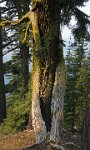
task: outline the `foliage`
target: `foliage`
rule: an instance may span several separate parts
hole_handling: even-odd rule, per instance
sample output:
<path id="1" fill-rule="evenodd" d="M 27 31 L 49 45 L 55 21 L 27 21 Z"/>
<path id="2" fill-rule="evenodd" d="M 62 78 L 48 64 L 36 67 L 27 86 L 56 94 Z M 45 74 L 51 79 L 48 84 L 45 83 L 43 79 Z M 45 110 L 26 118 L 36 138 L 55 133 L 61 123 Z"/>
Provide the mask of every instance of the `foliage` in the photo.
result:
<path id="1" fill-rule="evenodd" d="M 89 64 L 90 66 L 90 62 L 89 58 L 85 58 L 82 62 L 81 68 L 79 70 L 78 75 L 77 73 L 78 77 L 76 85 L 76 93 L 78 97 L 76 111 L 77 117 L 78 115 L 77 120 L 77 124 L 79 127 L 83 125 L 82 124 L 84 117 L 85 112 L 87 108 L 85 107 L 88 107 L 90 111 L 90 91 L 89 87 L 90 89 L 90 83 L 89 85 L 90 81 L 90 69 Z"/>
<path id="2" fill-rule="evenodd" d="M 76 76 L 75 69 L 76 67 L 74 65 L 74 58 L 72 52 L 73 47 L 69 46 L 69 49 L 67 53 L 66 60 L 66 69 L 67 73 L 66 71 L 67 77 L 66 89 L 65 100 L 65 111 L 64 109 L 65 115 L 65 127 L 68 128 L 73 129 L 73 128 L 75 124 L 75 102 L 76 104 L 75 95 L 75 90 Z"/>
<path id="3" fill-rule="evenodd" d="M 67 85 L 65 99 L 65 127 L 72 129 L 76 126 L 79 128 L 81 127 L 83 117 L 82 116 L 83 112 L 84 114 L 84 106 L 85 108 L 84 100 L 86 95 L 85 91 L 82 91 L 82 87 L 80 90 L 80 83 L 82 79 L 82 83 L 83 85 L 85 81 L 85 77 L 87 81 L 86 74 L 83 72 L 82 74 L 82 71 L 84 71 L 86 72 L 86 68 L 84 66 L 82 67 L 83 62 L 85 58 L 85 54 L 87 49 L 86 46 L 87 46 L 86 42 L 82 39 L 81 41 L 77 42 L 77 45 L 76 43 L 74 48 L 73 46 L 74 45 L 70 43 L 69 49 L 66 57 L 66 61 L 67 75 Z M 78 85 L 79 83 L 79 87 Z"/>
<path id="4" fill-rule="evenodd" d="M 7 117 L 4 121 L 0 126 L 0 132 L 6 134 L 10 133 L 14 133 L 21 130 L 25 129 L 28 124 L 29 114 L 30 109 L 31 105 L 31 100 L 30 102 L 31 97 L 30 93 L 28 93 L 24 96 L 26 97 L 22 97 L 19 92 L 18 94 L 14 92 L 12 94 L 8 96 L 7 101 Z"/>

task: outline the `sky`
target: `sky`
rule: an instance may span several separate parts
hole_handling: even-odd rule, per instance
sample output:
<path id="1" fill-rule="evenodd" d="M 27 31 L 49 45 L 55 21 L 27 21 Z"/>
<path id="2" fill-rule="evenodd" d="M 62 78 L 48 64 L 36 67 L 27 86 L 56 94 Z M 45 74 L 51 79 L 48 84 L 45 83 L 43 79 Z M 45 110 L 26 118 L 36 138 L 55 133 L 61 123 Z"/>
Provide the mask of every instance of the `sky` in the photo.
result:
<path id="1" fill-rule="evenodd" d="M 64 43 L 67 45 L 71 35 L 71 33 L 70 29 L 69 29 L 65 26 L 63 29 L 62 34 L 63 40 L 67 42 Z M 83 8 L 79 8 L 88 15 L 90 16 L 90 0 L 86 3 L 85 2 L 85 6 Z M 4 57 L 4 62 L 9 60 L 10 56 L 11 58 L 11 53 L 10 53 L 5 56 Z M 71 23 L 74 24 L 75 20 L 72 19 Z M 73 36 L 72 39 L 73 41 Z"/>
<path id="2" fill-rule="evenodd" d="M 64 57 L 66 54 L 68 45 L 70 37 L 71 35 L 71 38 L 72 42 L 74 38 L 73 37 L 70 29 L 67 28 L 69 27 L 64 26 L 64 27 L 62 31 L 62 37 L 65 42 L 66 47 L 64 47 Z M 89 17 L 90 15 L 90 0 L 86 3 L 85 2 L 85 6 L 80 8 L 79 9 L 86 13 Z M 71 21 L 71 24 L 74 25 L 75 23 L 74 17 Z M 88 47 L 90 47 L 90 43 L 88 43 Z"/>
<path id="3" fill-rule="evenodd" d="M 70 38 L 71 32 L 66 26 L 63 28 L 62 34 L 63 38 L 63 40 L 68 41 L 69 36 Z M 89 17 L 90 15 L 90 0 L 86 3 L 85 2 L 85 6 L 80 8 L 79 9 L 86 13 Z M 74 19 L 70 22 L 73 24 L 74 24 L 75 20 Z"/>

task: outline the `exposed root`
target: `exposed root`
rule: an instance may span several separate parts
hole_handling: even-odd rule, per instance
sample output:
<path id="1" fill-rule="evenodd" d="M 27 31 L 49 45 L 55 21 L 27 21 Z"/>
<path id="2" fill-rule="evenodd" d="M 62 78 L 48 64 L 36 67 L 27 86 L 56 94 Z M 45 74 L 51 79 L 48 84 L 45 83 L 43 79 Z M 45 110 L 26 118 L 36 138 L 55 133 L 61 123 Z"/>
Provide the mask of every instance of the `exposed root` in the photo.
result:
<path id="1" fill-rule="evenodd" d="M 59 150 L 65 150 L 63 146 L 61 146 L 54 144 L 50 143 L 50 145 L 54 148 L 58 149 Z"/>
<path id="2" fill-rule="evenodd" d="M 41 143 L 35 143 L 21 150 L 27 150 L 31 148 L 33 148 Z"/>
<path id="3" fill-rule="evenodd" d="M 78 148 L 79 150 L 80 148 L 81 147 L 72 142 L 68 142 L 63 145 L 72 145 Z"/>

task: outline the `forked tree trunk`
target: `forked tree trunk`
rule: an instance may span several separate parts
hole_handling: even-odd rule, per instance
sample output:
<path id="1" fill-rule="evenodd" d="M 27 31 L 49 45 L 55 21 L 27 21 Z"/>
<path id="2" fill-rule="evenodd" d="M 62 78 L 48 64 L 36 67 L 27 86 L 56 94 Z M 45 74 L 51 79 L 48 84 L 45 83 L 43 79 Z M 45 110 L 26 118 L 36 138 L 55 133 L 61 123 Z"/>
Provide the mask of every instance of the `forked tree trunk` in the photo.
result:
<path id="1" fill-rule="evenodd" d="M 32 122 L 34 130 L 36 134 L 36 138 L 37 142 L 39 142 L 46 136 L 47 132 L 49 132 L 51 128 L 51 100 L 53 87 L 55 79 L 55 75 L 56 67 L 58 63 L 59 53 L 58 55 L 59 40 L 60 20 L 58 16 L 59 16 L 60 12 L 59 6 L 57 2 L 55 1 L 51 1 L 46 0 L 42 2 L 36 2 L 38 3 L 33 2 L 33 10 L 30 17 L 31 17 L 32 26 L 33 38 L 33 65 L 32 84 Z"/>
<path id="2" fill-rule="evenodd" d="M 61 46 L 60 51 L 60 62 L 58 64 L 56 71 L 55 80 L 53 94 L 54 101 L 52 121 L 51 132 L 50 139 L 51 141 L 55 141 L 57 144 L 61 144 L 59 143 L 62 142 L 63 134 L 63 115 L 64 111 L 63 113 L 64 109 L 63 111 L 64 104 L 64 100 L 65 86 L 65 64 L 63 56 L 63 49 Z"/>
<path id="3" fill-rule="evenodd" d="M 3 59 L 2 46 L 2 27 L 0 27 L 0 124 L 3 120 L 4 119 L 6 118 L 6 105 L 5 92 L 4 82 L 4 78 L 3 65 Z M 1 20 L 1 7 L 0 9 L 0 22 Z"/>

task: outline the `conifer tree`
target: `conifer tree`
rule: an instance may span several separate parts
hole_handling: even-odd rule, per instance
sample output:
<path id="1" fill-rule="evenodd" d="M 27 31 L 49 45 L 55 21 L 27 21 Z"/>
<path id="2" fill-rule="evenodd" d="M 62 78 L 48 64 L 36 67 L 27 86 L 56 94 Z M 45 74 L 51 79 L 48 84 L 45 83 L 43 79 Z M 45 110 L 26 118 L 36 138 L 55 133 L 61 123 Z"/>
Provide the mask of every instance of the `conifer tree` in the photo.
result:
<path id="1" fill-rule="evenodd" d="M 86 45 L 87 45 L 85 40 L 83 39 L 80 40 L 82 41 L 77 42 L 77 46 L 73 47 L 71 47 L 71 53 L 70 55 L 70 51 L 69 49 L 68 56 L 66 58 L 67 74 L 67 88 L 66 92 L 65 105 L 65 117 L 67 125 L 71 130 L 72 128 L 73 130 L 74 126 L 78 126 L 80 128 L 79 124 L 77 124 L 82 122 L 80 120 L 78 121 L 80 112 L 81 107 L 80 109 L 77 108 L 79 108 L 81 104 L 79 103 L 78 102 L 78 89 L 76 89 L 77 79 L 78 81 L 78 74 L 79 70 L 81 67 L 82 60 L 85 58 L 85 52 L 87 49 Z"/>
<path id="2" fill-rule="evenodd" d="M 73 130 L 73 128 L 75 125 L 75 82 L 76 78 L 75 73 L 74 62 L 74 58 L 72 52 L 74 48 L 72 45 L 72 44 L 70 40 L 68 49 L 67 54 L 65 59 L 66 61 L 65 60 L 66 64 L 66 76 L 67 78 L 66 87 L 65 102 L 64 106 L 65 104 L 65 123 L 66 127 L 72 130 Z"/>
<path id="3" fill-rule="evenodd" d="M 31 21 L 32 29 L 32 37 L 33 41 L 32 52 L 32 67 L 33 65 L 32 74 L 32 123 L 35 133 L 36 137 L 36 141 L 39 142 L 43 140 L 43 139 L 51 129 L 51 110 L 50 110 L 52 94 L 55 78 L 56 69 L 57 69 L 59 62 L 62 67 L 63 65 L 63 61 L 62 49 L 59 49 L 59 42 L 61 42 L 59 38 L 60 34 L 60 25 L 64 24 L 68 24 L 71 19 L 71 15 L 75 15 L 77 21 L 77 25 L 75 29 L 73 30 L 74 35 L 80 39 L 82 37 L 87 35 L 87 24 L 89 24 L 89 21 L 88 16 L 78 9 L 79 6 L 83 6 L 84 2 L 88 1 L 86 0 L 77 1 L 79 0 L 72 1 L 74 0 L 69 1 L 65 0 L 63 1 L 53 0 L 32 0 L 32 9 L 24 16 L 20 20 L 13 23 L 9 22 L 5 22 L 3 23 L 7 25 L 8 23 L 12 25 L 13 24 L 14 25 L 26 21 L 26 22 Z M 57 116 L 57 113 L 55 111 L 54 118 L 58 117 Z M 61 133 L 60 131 L 58 137 L 60 137 Z M 64 70 L 63 66 L 61 70 Z M 83 34 L 78 34 L 81 32 Z M 57 134 L 54 135 L 57 137 Z M 56 125 L 55 128 L 53 129 L 56 129 Z"/>
<path id="4" fill-rule="evenodd" d="M 83 59 L 81 63 L 81 68 L 79 69 L 77 82 L 76 87 L 78 95 L 78 104 L 77 108 L 78 112 L 78 118 L 82 128 L 80 128 L 84 131 L 81 133 L 81 144 L 82 150 L 88 150 L 90 146 L 90 58 L 88 57 L 87 57 Z"/>

